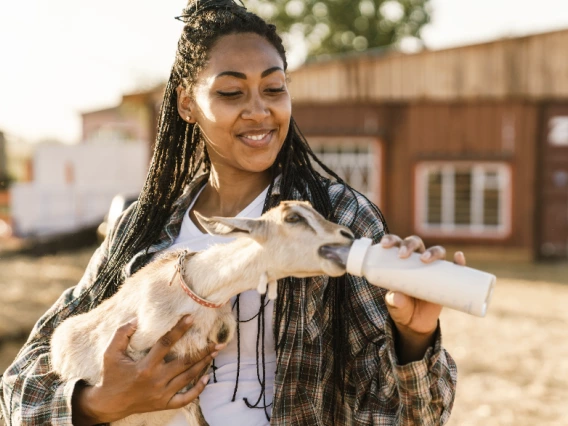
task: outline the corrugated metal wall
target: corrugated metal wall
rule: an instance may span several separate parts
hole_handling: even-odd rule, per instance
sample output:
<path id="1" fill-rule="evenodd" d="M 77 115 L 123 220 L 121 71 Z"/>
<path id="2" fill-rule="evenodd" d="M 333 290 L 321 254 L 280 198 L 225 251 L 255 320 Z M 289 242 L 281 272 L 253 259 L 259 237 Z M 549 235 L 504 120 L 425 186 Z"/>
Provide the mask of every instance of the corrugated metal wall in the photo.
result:
<path id="1" fill-rule="evenodd" d="M 442 238 L 426 242 L 478 246 L 508 247 L 510 252 L 517 250 L 523 259 L 535 257 L 539 231 L 535 225 L 544 206 L 539 206 L 538 164 L 544 105 L 552 101 L 568 105 L 568 30 L 437 51 L 428 51 L 410 55 L 392 53 L 380 55 L 376 52 L 338 57 L 328 61 L 308 64 L 292 73 L 290 88 L 293 98 L 293 114 L 309 140 L 309 135 L 371 135 L 380 138 L 384 147 L 384 178 L 383 209 L 393 232 L 404 236 L 416 233 L 414 221 L 415 199 L 414 168 L 422 161 L 450 161 L 499 162 L 510 167 L 512 179 L 512 222 L 510 235 L 506 239 Z"/>
<path id="2" fill-rule="evenodd" d="M 568 102 L 563 103 L 546 103 L 542 109 L 542 122 L 539 143 L 539 151 L 537 172 L 538 188 L 536 199 L 539 210 L 536 220 L 536 250 L 538 257 L 543 259 L 568 258 Z"/>
<path id="3" fill-rule="evenodd" d="M 512 166 L 513 186 L 513 219 L 511 236 L 505 240 L 435 239 L 430 243 L 453 242 L 474 245 L 518 247 L 529 257 L 533 247 L 533 223 L 535 215 L 535 141 L 538 136 L 538 107 L 532 102 L 515 101 L 501 102 L 480 101 L 476 102 L 423 102 L 373 105 L 369 104 L 300 104 L 294 106 L 293 114 L 305 136 L 331 134 L 335 135 L 376 134 L 385 142 L 384 172 L 386 192 L 382 207 L 392 232 L 405 236 L 416 233 L 414 222 L 414 168 L 418 162 L 431 160 L 472 161 L 500 161 Z"/>
<path id="4" fill-rule="evenodd" d="M 513 186 L 512 190 L 513 212 L 512 234 L 506 241 L 476 241 L 483 244 L 517 246 L 531 250 L 533 245 L 533 232 L 532 227 L 535 205 L 534 195 L 535 173 L 534 161 L 535 147 L 534 140 L 537 136 L 537 109 L 529 104 L 509 102 L 505 103 L 481 102 L 479 103 L 444 104 L 421 103 L 399 110 L 405 116 L 396 121 L 399 125 L 391 130 L 388 147 L 391 161 L 387 175 L 391 177 L 387 201 L 390 217 L 395 218 L 399 234 L 408 235 L 416 232 L 413 221 L 414 195 L 405 196 L 413 186 L 413 170 L 418 162 L 432 160 L 473 161 L 498 161 L 512 166 Z"/>
<path id="5" fill-rule="evenodd" d="M 290 89 L 296 102 L 324 102 L 353 101 L 362 102 L 424 100 L 499 99 L 520 97 L 534 99 L 546 98 L 551 99 L 568 97 L 568 62 L 567 58 L 568 30 L 555 32 L 437 51 L 430 51 L 409 55 L 391 53 L 380 56 L 371 54 L 350 56 L 317 63 L 308 64 L 291 73 Z"/>

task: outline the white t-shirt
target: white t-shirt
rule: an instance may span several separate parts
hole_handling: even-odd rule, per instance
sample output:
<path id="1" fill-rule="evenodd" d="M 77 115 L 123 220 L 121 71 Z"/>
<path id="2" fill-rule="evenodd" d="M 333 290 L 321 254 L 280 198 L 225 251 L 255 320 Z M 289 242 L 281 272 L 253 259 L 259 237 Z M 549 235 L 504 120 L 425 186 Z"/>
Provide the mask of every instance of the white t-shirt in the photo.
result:
<path id="1" fill-rule="evenodd" d="M 238 388 L 235 401 L 231 401 L 235 388 L 237 369 L 237 335 L 219 355 L 215 360 L 217 382 L 215 383 L 211 372 L 211 380 L 200 396 L 200 405 L 204 416 L 210 426 L 269 426 L 263 407 L 262 399 L 257 408 L 248 408 L 242 398 L 247 398 L 249 404 L 255 405 L 260 395 L 261 387 L 257 374 L 257 341 L 258 323 L 256 318 L 250 321 L 240 323 L 240 367 Z M 188 248 L 195 251 L 203 250 L 214 244 L 231 242 L 233 238 L 220 237 L 202 233 L 189 217 L 189 213 L 200 193 L 199 193 L 192 202 L 183 219 L 179 235 L 170 249 Z M 269 301 L 264 309 L 265 327 L 265 400 L 267 405 L 272 403 L 273 395 L 273 385 L 276 368 L 276 358 L 272 326 L 273 302 Z M 255 289 L 240 294 L 240 321 L 245 321 L 258 314 L 260 307 L 260 296 Z M 268 188 L 236 216 L 238 217 L 260 218 Z M 187 425 L 182 415 L 178 415 L 168 426 L 183 426 Z M 262 363 L 260 362 L 259 374 L 262 379 Z M 259 347 L 259 358 L 263 349 Z M 233 304 L 236 298 L 232 298 L 230 303 Z M 267 411 L 271 414 L 271 405 Z M 233 311 L 236 316 L 236 306 Z"/>

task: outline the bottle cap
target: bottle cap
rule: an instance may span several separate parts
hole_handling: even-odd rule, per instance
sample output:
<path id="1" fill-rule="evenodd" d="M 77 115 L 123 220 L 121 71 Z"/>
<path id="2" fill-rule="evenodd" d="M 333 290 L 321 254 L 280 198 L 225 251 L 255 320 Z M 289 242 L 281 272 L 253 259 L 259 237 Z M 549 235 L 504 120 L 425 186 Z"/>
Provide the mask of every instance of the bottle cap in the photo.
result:
<path id="1" fill-rule="evenodd" d="M 354 241 L 351 247 L 347 261 L 346 267 L 346 271 L 352 275 L 361 276 L 363 275 L 363 264 L 367 250 L 372 244 L 372 240 L 368 238 L 361 238 Z"/>

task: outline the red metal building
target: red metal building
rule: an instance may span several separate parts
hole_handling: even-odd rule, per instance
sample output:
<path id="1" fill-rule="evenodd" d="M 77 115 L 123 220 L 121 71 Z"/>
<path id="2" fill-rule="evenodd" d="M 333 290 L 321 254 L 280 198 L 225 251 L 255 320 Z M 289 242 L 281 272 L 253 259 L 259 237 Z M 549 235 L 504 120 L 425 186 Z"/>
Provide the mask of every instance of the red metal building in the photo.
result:
<path id="1" fill-rule="evenodd" d="M 404 236 L 418 233 L 430 244 L 455 245 L 474 255 L 522 260 L 568 258 L 568 62 L 566 54 L 568 30 L 408 55 L 392 52 L 372 51 L 308 63 L 292 73 L 290 87 L 293 99 L 293 114 L 304 134 L 324 161 L 377 203 L 385 214 L 392 232 Z M 113 134 L 136 136 L 153 144 L 158 110 L 163 86 L 152 90 L 125 96 L 120 107 L 83 114 L 84 138 Z"/>
<path id="2" fill-rule="evenodd" d="M 438 51 L 427 51 L 411 55 L 369 52 L 309 63 L 292 73 L 290 86 L 293 97 L 293 115 L 307 138 L 317 151 L 353 184 L 371 197 L 383 209 L 392 232 L 401 235 L 419 234 L 429 243 L 456 245 L 474 253 L 518 259 L 568 258 L 568 62 L 566 58 L 567 30 Z"/>

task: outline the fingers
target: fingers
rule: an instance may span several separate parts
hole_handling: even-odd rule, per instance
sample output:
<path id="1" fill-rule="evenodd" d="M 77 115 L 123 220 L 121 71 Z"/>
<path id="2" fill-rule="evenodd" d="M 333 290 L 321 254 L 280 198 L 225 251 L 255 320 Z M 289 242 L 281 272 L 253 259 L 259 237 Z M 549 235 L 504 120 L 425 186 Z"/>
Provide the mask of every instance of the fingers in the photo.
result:
<path id="1" fill-rule="evenodd" d="M 385 296 L 385 300 L 388 305 L 393 308 L 399 309 L 404 307 L 411 303 L 411 301 L 409 297 L 402 293 L 393 291 L 389 291 Z"/>
<path id="2" fill-rule="evenodd" d="M 421 260 L 425 263 L 429 263 L 436 260 L 442 260 L 446 258 L 446 249 L 442 246 L 433 246 L 424 251 L 420 257 Z"/>
<path id="3" fill-rule="evenodd" d="M 209 380 L 209 376 L 207 375 L 201 378 L 191 389 L 186 392 L 177 394 L 176 392 L 167 405 L 166 409 L 171 409 L 180 408 L 185 406 L 197 398 L 201 394 Z"/>
<path id="4" fill-rule="evenodd" d="M 408 258 L 414 252 L 423 253 L 420 257 L 424 263 L 429 263 L 438 260 L 442 260 L 446 258 L 446 249 L 442 246 L 437 245 L 426 249 L 423 240 L 419 237 L 414 235 L 406 238 L 404 240 L 396 235 L 390 234 L 383 236 L 380 243 L 383 248 L 399 247 L 398 256 L 402 259 Z M 454 256 L 454 262 L 460 265 L 465 265 L 465 257 L 462 252 L 457 252 Z"/>
<path id="5" fill-rule="evenodd" d="M 441 305 L 422 301 L 402 293 L 395 291 L 389 291 L 385 296 L 385 301 L 389 314 L 397 326 L 407 327 L 414 332 L 423 333 L 430 333 L 436 328 L 438 318 L 442 309 Z"/>
<path id="6" fill-rule="evenodd" d="M 455 263 L 459 265 L 464 266 L 466 265 L 466 261 L 464 253 L 460 251 L 454 253 L 454 263 Z"/>
<path id="7" fill-rule="evenodd" d="M 177 362 L 175 374 L 168 384 L 168 386 L 173 392 L 177 392 L 188 384 L 195 380 L 196 377 L 200 377 L 210 366 L 214 358 L 218 355 L 219 351 L 225 348 L 227 344 L 219 344 L 209 343 L 209 345 L 192 357 L 179 359 Z"/>
<path id="8" fill-rule="evenodd" d="M 167 366 L 172 373 L 172 377 L 176 376 L 185 371 L 193 365 L 199 362 L 204 360 L 206 364 L 212 361 L 213 358 L 217 356 L 219 350 L 222 350 L 226 345 L 224 344 L 220 345 L 216 345 L 213 343 L 209 343 L 207 346 L 196 354 L 194 354 L 190 357 L 176 358 L 176 360 L 170 362 Z"/>
<path id="9" fill-rule="evenodd" d="M 186 365 L 186 370 L 182 372 L 176 376 L 169 382 L 167 386 L 169 390 L 173 393 L 175 393 L 182 389 L 197 378 L 207 371 L 214 358 L 217 356 L 218 352 L 213 353 L 208 355 L 204 358 L 199 360 L 188 368 Z"/>
<path id="10" fill-rule="evenodd" d="M 198 352 L 198 354 L 194 356 L 192 360 L 187 360 L 189 361 L 185 364 L 189 364 L 205 358 L 208 356 L 206 355 L 211 355 L 218 352 L 226 347 L 226 343 L 224 344 L 216 344 L 212 342 L 210 342 L 205 348 Z"/>
<path id="11" fill-rule="evenodd" d="M 380 242 L 381 246 L 385 248 L 389 248 L 397 246 L 400 246 L 402 239 L 396 235 L 392 234 L 387 234 L 382 237 L 382 238 Z"/>
<path id="12" fill-rule="evenodd" d="M 385 300 L 390 315 L 394 322 L 401 325 L 406 326 L 412 321 L 414 310 L 414 301 L 411 297 L 399 292 L 389 291 L 385 296 Z"/>
<path id="13" fill-rule="evenodd" d="M 105 357 L 107 354 L 112 355 L 118 353 L 125 354 L 129 343 L 132 336 L 135 332 L 137 327 L 137 319 L 134 319 L 119 327 L 115 332 L 105 352 Z"/>
<path id="14" fill-rule="evenodd" d="M 164 358 L 171 350 L 175 344 L 189 329 L 193 323 L 193 319 L 189 315 L 182 317 L 174 327 L 157 341 L 151 349 L 149 353 L 146 357 L 146 360 L 150 366 L 160 365 L 163 362 Z"/>
<path id="15" fill-rule="evenodd" d="M 406 238 L 405 239 L 399 251 L 399 257 L 404 258 L 408 257 L 413 252 L 424 253 L 426 249 L 423 240 L 419 237 L 414 235 Z"/>
<path id="16" fill-rule="evenodd" d="M 384 248 L 399 247 L 399 258 L 408 258 L 413 252 L 417 252 L 422 253 L 426 251 L 424 243 L 421 238 L 415 235 L 407 237 L 403 240 L 399 237 L 393 234 L 389 234 L 384 236 L 381 240 L 381 244 Z"/>

